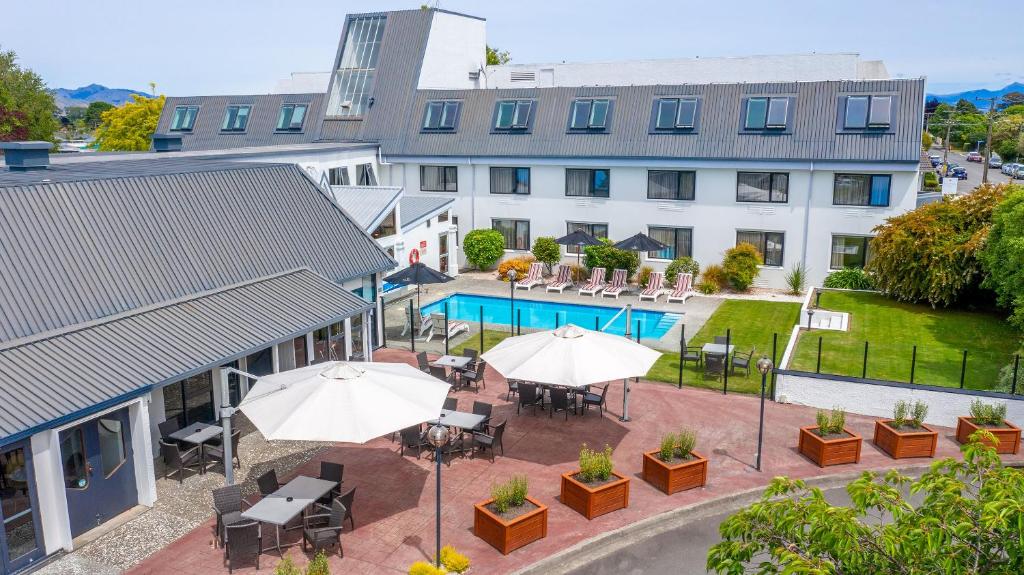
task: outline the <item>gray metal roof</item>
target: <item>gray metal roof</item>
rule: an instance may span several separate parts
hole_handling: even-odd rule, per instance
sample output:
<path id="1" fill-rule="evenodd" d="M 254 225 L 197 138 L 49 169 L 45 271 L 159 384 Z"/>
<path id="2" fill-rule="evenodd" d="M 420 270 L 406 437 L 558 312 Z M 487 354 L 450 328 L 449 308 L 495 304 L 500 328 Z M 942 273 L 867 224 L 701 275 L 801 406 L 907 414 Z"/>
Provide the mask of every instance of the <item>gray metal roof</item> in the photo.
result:
<path id="1" fill-rule="evenodd" d="M 278 342 L 285 341 L 370 308 L 371 304 L 308 269 L 291 271 L 108 317 L 103 320 L 47 333 L 16 344 L 0 344 L 0 444 L 26 436 L 39 426 L 69 421 L 145 393 L 149 389 L 199 373 Z"/>
<path id="2" fill-rule="evenodd" d="M 358 223 L 368 232 L 374 230 L 397 204 L 403 189 L 399 187 L 381 186 L 332 186 L 331 189 L 339 205 Z"/>
<path id="3" fill-rule="evenodd" d="M 411 196 L 403 196 L 399 202 L 401 217 L 401 223 L 402 231 L 407 231 L 418 224 L 423 220 L 427 218 L 432 217 L 445 209 L 450 205 L 454 203 L 454 198 L 446 197 Z"/>
<path id="4" fill-rule="evenodd" d="M 114 176 L 107 179 L 82 179 L 81 170 L 67 180 L 20 186 L 0 181 L 0 341 L 8 341 L 93 320 L 302 267 L 337 282 L 393 268 L 396 263 L 297 166 L 289 164 L 266 165 L 239 163 L 216 170 L 205 169 L 210 163 L 190 160 L 171 163 L 138 161 L 105 163 L 103 168 L 81 163 L 76 169 Z M 151 173 L 141 175 L 145 164 L 151 164 Z M 130 168 L 136 175 L 117 175 Z M 193 163 L 196 169 L 177 173 Z"/>

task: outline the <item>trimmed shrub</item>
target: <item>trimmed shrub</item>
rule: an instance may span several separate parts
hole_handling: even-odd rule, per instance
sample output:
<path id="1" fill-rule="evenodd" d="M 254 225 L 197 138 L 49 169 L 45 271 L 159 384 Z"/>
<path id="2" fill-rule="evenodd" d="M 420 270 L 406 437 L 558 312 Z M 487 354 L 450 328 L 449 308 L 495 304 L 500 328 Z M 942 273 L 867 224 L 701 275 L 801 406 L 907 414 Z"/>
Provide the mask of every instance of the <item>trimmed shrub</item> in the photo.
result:
<path id="1" fill-rule="evenodd" d="M 582 282 L 589 278 L 589 272 L 585 266 L 573 263 L 568 265 L 570 265 L 572 281 L 576 282 Z"/>
<path id="2" fill-rule="evenodd" d="M 730 285 L 738 291 L 747 291 L 759 273 L 759 266 L 763 264 L 763 258 L 755 246 L 749 243 L 742 242 L 734 247 L 727 250 L 723 262 L 723 269 Z"/>
<path id="3" fill-rule="evenodd" d="M 696 284 L 696 290 L 701 293 L 705 295 L 711 295 L 719 292 L 720 290 L 719 286 L 716 283 L 708 281 L 703 281 Z"/>
<path id="4" fill-rule="evenodd" d="M 527 255 L 525 256 L 519 256 L 507 259 L 503 261 L 499 265 L 497 270 L 498 278 L 502 281 L 508 282 L 507 272 L 511 269 L 515 269 L 517 273 L 517 279 L 523 279 L 529 271 L 530 266 L 535 260 L 533 256 Z"/>
<path id="5" fill-rule="evenodd" d="M 874 289 L 874 282 L 871 276 L 863 270 L 858 268 L 847 268 L 830 273 L 823 282 L 823 287 L 838 289 L 863 290 L 870 290 Z"/>
<path id="6" fill-rule="evenodd" d="M 927 191 L 937 191 L 939 188 L 939 180 L 937 175 L 933 172 L 925 172 L 923 175 L 923 189 Z"/>
<path id="7" fill-rule="evenodd" d="M 531 252 L 537 261 L 544 263 L 549 274 L 552 272 L 552 266 L 558 263 L 561 259 L 561 250 L 554 237 L 538 237 L 534 242 Z"/>
<path id="8" fill-rule="evenodd" d="M 477 229 L 469 232 L 462 238 L 462 247 L 468 261 L 481 270 L 490 269 L 501 258 L 504 253 L 505 240 L 502 234 L 496 230 L 488 229 Z"/>
<path id="9" fill-rule="evenodd" d="M 666 268 L 665 273 L 665 279 L 667 284 L 671 286 L 675 284 L 678 273 L 691 273 L 695 280 L 700 276 L 700 267 L 697 261 L 689 257 L 682 257 L 672 260 Z"/>
<path id="10" fill-rule="evenodd" d="M 291 557 L 286 556 L 275 566 L 274 575 L 304 575 L 301 569 L 295 565 Z"/>
<path id="11" fill-rule="evenodd" d="M 446 569 L 436 567 L 431 563 L 424 561 L 417 561 L 410 566 L 408 573 L 408 575 L 446 575 Z"/>
<path id="12" fill-rule="evenodd" d="M 716 293 L 720 289 L 726 287 L 728 284 L 728 279 L 722 266 L 717 264 L 713 264 L 705 267 L 701 280 L 702 283 L 708 283 L 713 284 L 716 289 Z"/>
<path id="13" fill-rule="evenodd" d="M 628 278 L 633 277 L 639 266 L 639 255 L 635 252 L 614 248 L 611 240 L 605 238 L 601 239 L 602 245 L 596 246 L 588 246 L 584 248 L 586 268 L 602 267 L 606 269 L 606 280 L 610 280 L 614 269 L 626 269 Z"/>
<path id="14" fill-rule="evenodd" d="M 805 290 L 807 273 L 802 261 L 793 266 L 790 271 L 786 274 L 785 279 L 786 282 L 791 294 L 798 295 Z"/>
<path id="15" fill-rule="evenodd" d="M 589 449 L 586 444 L 583 444 L 580 451 L 579 458 L 579 465 L 580 469 L 579 476 L 580 480 L 587 483 L 597 481 L 606 481 L 611 475 L 613 468 L 611 457 L 612 453 L 612 448 L 606 445 L 603 451 L 600 452 Z"/>
<path id="16" fill-rule="evenodd" d="M 637 273 L 636 280 L 639 286 L 646 288 L 648 284 L 651 273 L 654 271 L 652 267 L 648 266 L 641 266 Z"/>
<path id="17" fill-rule="evenodd" d="M 461 574 L 468 570 L 470 566 L 470 562 L 469 558 L 458 552 L 452 545 L 446 545 L 441 548 L 440 555 L 441 563 L 449 573 Z"/>

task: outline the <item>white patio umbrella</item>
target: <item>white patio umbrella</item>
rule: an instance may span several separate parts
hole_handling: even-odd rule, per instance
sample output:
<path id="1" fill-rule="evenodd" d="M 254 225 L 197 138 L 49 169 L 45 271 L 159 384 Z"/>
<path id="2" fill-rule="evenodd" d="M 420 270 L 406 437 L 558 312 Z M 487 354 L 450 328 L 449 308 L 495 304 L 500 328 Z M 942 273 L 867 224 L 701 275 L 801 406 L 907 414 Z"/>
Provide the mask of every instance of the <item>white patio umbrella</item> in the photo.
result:
<path id="1" fill-rule="evenodd" d="M 578 387 L 609 381 L 645 375 L 660 356 L 658 352 L 622 336 L 584 329 L 573 324 L 567 324 L 554 330 L 507 338 L 480 356 L 506 378 L 556 385 Z"/>
<path id="2" fill-rule="evenodd" d="M 450 385 L 404 363 L 344 362 L 334 361 L 304 367 L 259 378 L 238 407 L 268 440 L 295 440 L 361 443 L 438 417 Z"/>

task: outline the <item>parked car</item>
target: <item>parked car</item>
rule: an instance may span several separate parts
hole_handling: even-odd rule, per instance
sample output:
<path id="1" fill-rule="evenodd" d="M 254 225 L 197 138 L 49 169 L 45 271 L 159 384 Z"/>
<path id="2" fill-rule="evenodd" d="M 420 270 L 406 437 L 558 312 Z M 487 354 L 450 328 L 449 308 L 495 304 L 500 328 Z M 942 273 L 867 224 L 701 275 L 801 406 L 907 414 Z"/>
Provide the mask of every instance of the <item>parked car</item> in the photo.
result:
<path id="1" fill-rule="evenodd" d="M 966 161 L 971 162 L 983 162 L 983 157 L 980 153 L 976 152 L 969 152 L 966 157 Z"/>
<path id="2" fill-rule="evenodd" d="M 968 176 L 966 168 L 960 166 L 956 166 L 951 168 L 947 175 L 950 177 L 955 177 L 960 180 L 967 180 Z"/>
<path id="3" fill-rule="evenodd" d="M 1024 165 L 1018 163 L 1018 166 L 1014 172 L 1010 175 L 1014 179 L 1024 179 Z"/>
<path id="4" fill-rule="evenodd" d="M 1006 163 L 1002 165 L 1001 170 L 1002 173 L 1008 175 L 1012 175 L 1015 170 L 1021 164 L 1011 162 L 1010 163 Z"/>
<path id="5" fill-rule="evenodd" d="M 989 168 L 1001 168 L 1002 164 L 1001 157 L 993 152 L 990 156 L 989 161 Z"/>
<path id="6" fill-rule="evenodd" d="M 933 168 L 938 167 L 941 163 L 941 156 L 937 155 L 929 155 L 929 159 Z"/>

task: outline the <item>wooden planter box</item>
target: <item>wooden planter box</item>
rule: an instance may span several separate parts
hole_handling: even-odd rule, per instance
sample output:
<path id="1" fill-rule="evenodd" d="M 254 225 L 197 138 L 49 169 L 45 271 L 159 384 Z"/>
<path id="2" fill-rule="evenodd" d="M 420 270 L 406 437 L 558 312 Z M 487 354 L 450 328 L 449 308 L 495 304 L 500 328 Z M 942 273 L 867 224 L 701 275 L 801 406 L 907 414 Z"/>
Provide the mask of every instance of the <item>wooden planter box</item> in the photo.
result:
<path id="1" fill-rule="evenodd" d="M 800 428 L 799 441 L 799 452 L 821 467 L 854 463 L 858 463 L 861 453 L 862 437 L 846 428 L 842 429 L 849 436 L 830 439 L 825 439 L 814 432 L 819 428 L 816 426 L 806 426 Z"/>
<path id="2" fill-rule="evenodd" d="M 643 479 L 668 495 L 681 491 L 703 486 L 706 484 L 708 460 L 695 451 L 691 452 L 693 459 L 672 465 L 663 462 L 658 456 L 660 449 L 643 453 Z"/>
<path id="3" fill-rule="evenodd" d="M 1006 427 L 997 428 L 981 427 L 973 423 L 973 418 L 960 416 L 958 422 L 956 433 L 957 440 L 961 443 L 967 443 L 971 434 L 980 429 L 984 429 L 993 434 L 996 438 L 995 446 L 997 453 L 1015 454 L 1019 451 L 1021 436 L 1021 429 L 1008 421 L 1003 420 Z"/>
<path id="4" fill-rule="evenodd" d="M 545 537 L 547 533 L 548 513 L 548 507 L 527 495 L 526 500 L 537 506 L 534 510 L 508 521 L 492 513 L 486 506 L 494 502 L 492 498 L 475 505 L 474 534 L 482 539 L 506 555 L 519 548 Z"/>
<path id="5" fill-rule="evenodd" d="M 584 515 L 589 519 L 627 507 L 629 498 L 629 479 L 612 471 L 612 475 L 618 479 L 594 488 L 578 481 L 574 477 L 578 471 L 562 474 L 560 499 L 566 505 Z"/>
<path id="6" fill-rule="evenodd" d="M 938 433 L 922 423 L 920 431 L 899 432 L 889 425 L 892 420 L 877 420 L 875 425 L 873 442 L 892 457 L 897 458 L 934 457 L 937 441 Z"/>

